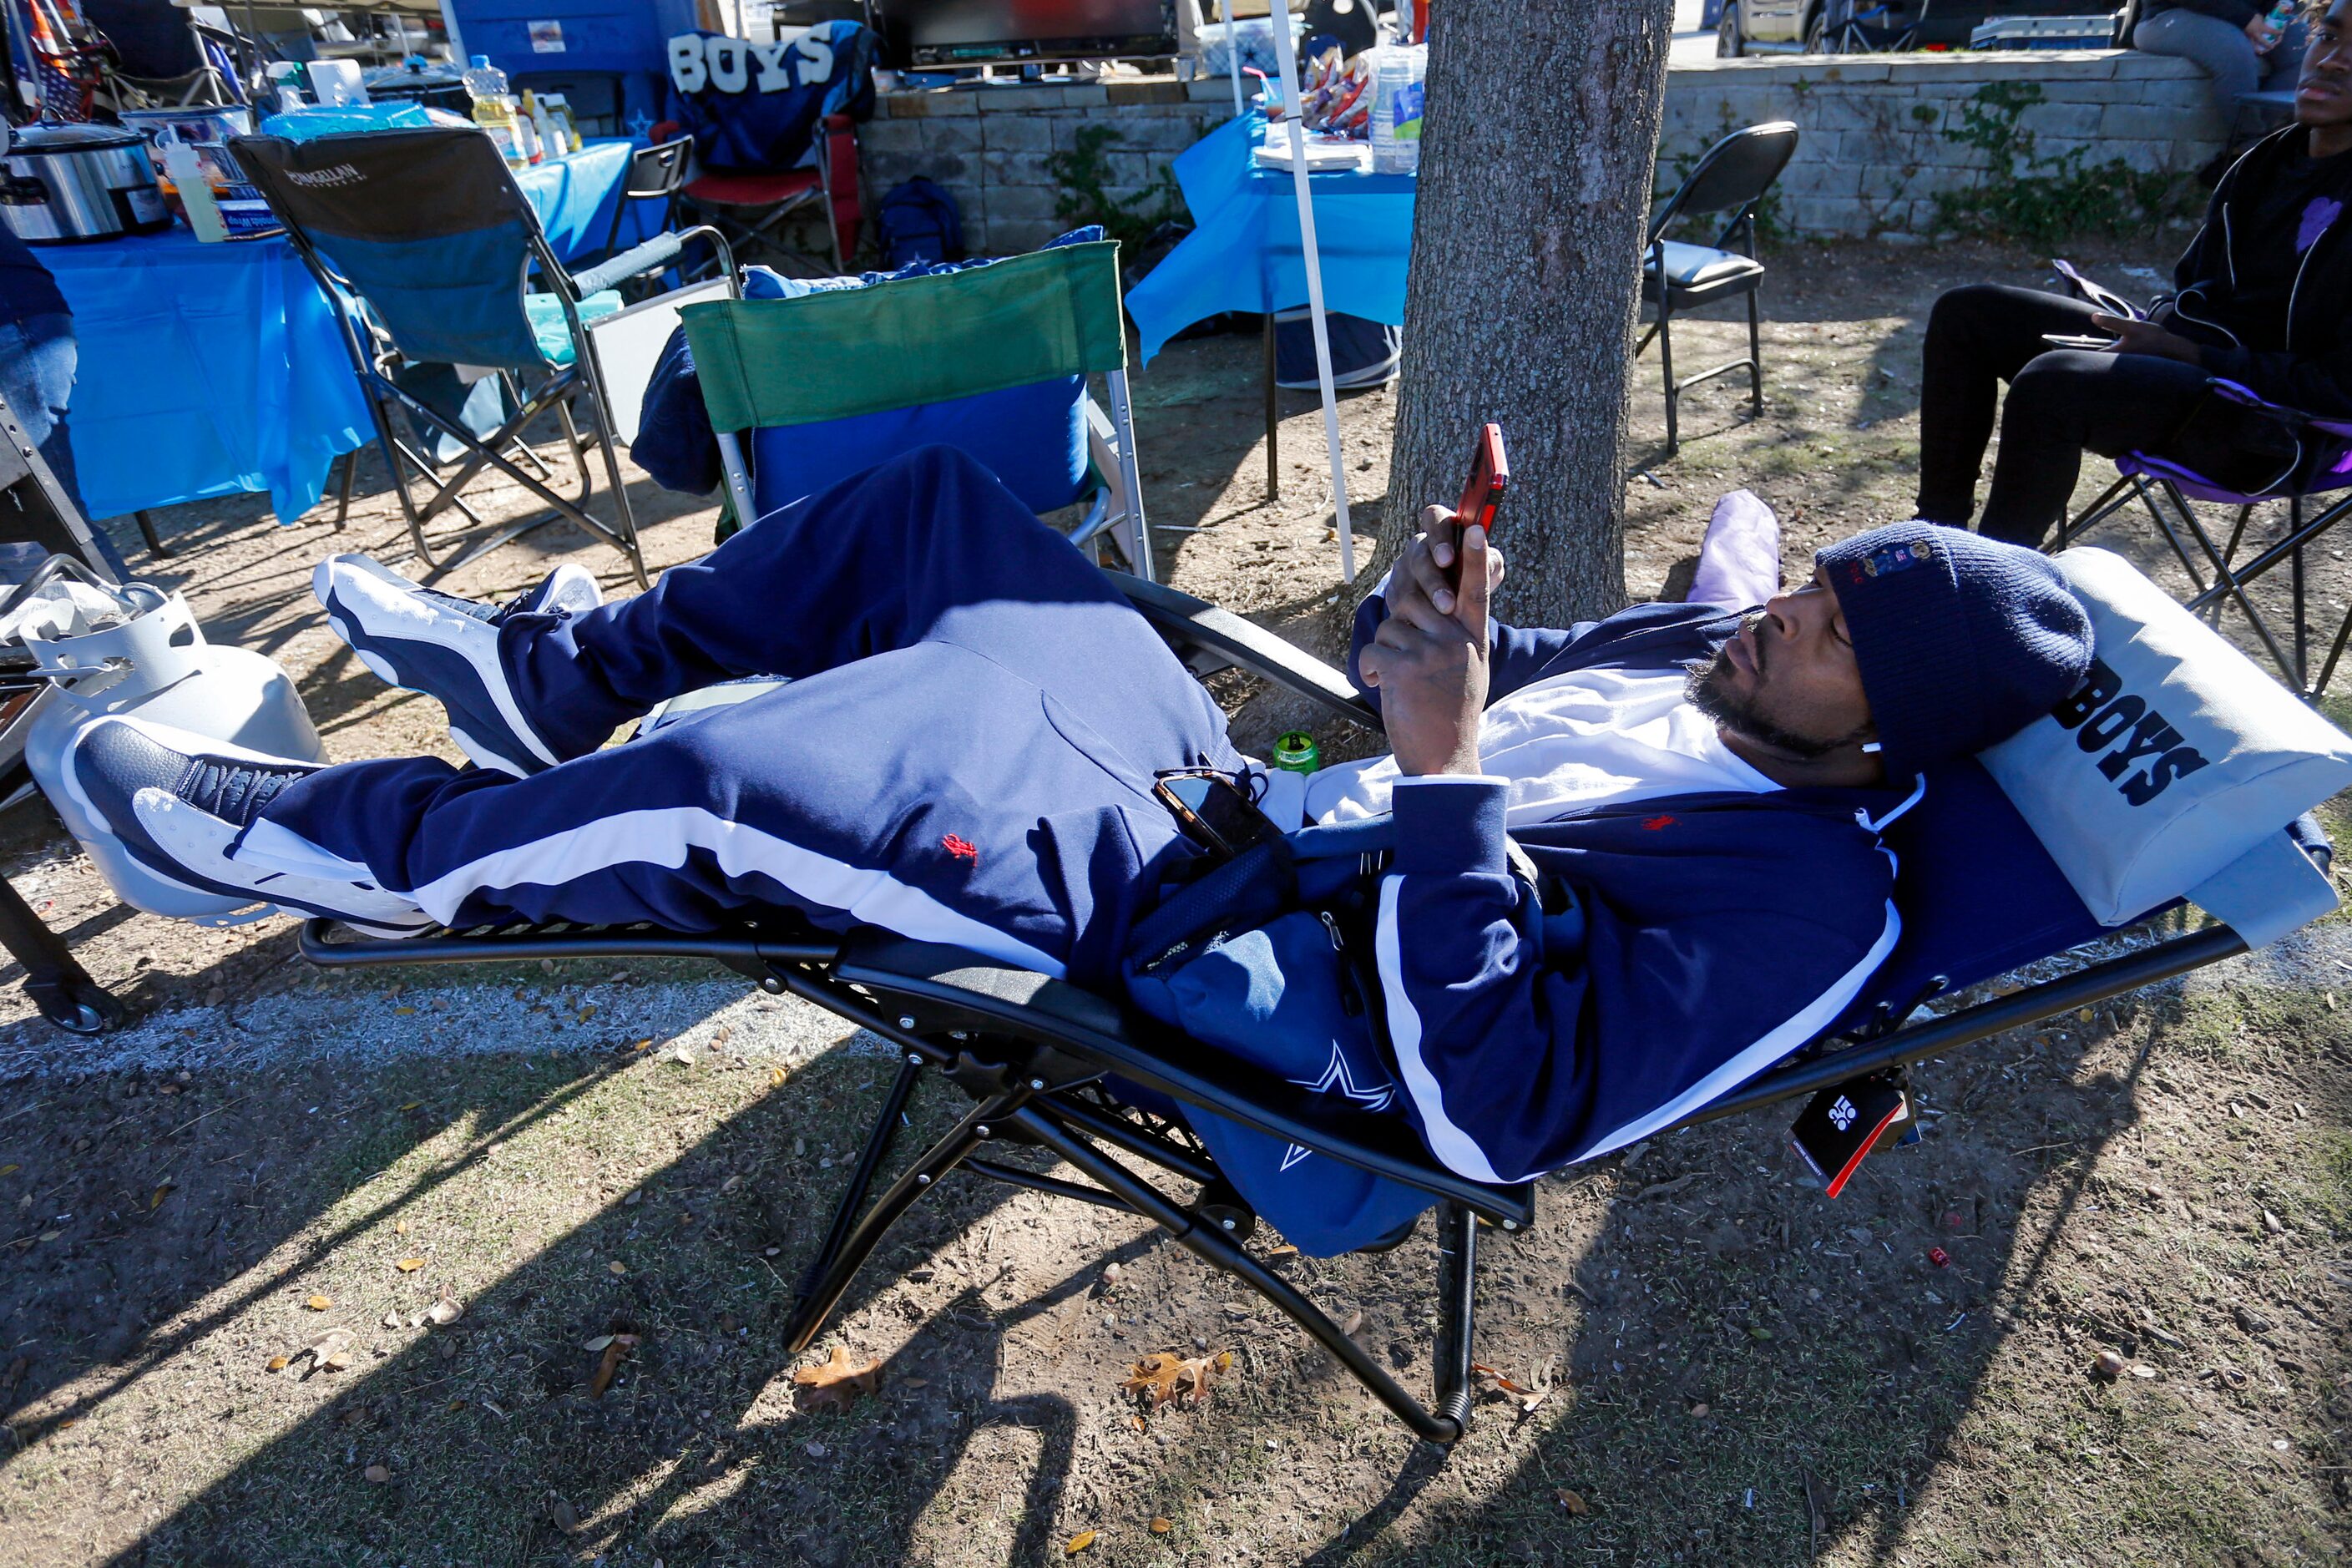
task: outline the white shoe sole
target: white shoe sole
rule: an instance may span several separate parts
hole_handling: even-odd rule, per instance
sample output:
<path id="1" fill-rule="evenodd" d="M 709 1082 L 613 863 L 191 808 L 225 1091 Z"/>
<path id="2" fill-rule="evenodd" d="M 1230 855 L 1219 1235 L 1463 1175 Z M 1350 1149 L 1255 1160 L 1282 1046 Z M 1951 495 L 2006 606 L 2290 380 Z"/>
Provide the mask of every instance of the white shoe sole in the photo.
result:
<path id="1" fill-rule="evenodd" d="M 247 896 L 278 912 L 299 919 L 323 915 L 371 934 L 395 938 L 420 934 L 437 924 L 412 901 L 381 888 L 344 881 L 325 881 L 245 866 L 233 858 L 234 844 L 242 830 L 157 788 L 147 787 L 131 796 L 140 828 L 187 875 L 208 879 L 210 885 L 173 876 L 142 856 L 132 855 L 146 874 L 165 884 L 202 896 Z M 101 725 L 123 724 L 173 752 L 282 765 L 290 760 L 131 716 L 101 716 L 79 728 L 65 750 L 61 775 L 78 836 L 102 835 L 131 853 L 128 842 L 83 790 L 75 761 L 84 741 Z"/>

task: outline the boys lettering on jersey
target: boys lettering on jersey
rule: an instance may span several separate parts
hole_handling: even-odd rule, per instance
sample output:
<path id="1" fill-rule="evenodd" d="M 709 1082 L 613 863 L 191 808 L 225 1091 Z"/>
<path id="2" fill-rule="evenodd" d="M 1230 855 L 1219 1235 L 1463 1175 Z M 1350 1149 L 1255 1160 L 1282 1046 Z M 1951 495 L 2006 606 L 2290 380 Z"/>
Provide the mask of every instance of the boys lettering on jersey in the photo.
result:
<path id="1" fill-rule="evenodd" d="M 2053 710 L 2053 717 L 2065 729 L 2075 732 L 2076 745 L 2088 755 L 2105 752 L 2096 764 L 2104 778 L 2118 782 L 2119 792 L 2131 805 L 2143 805 L 2159 796 L 2174 781 L 2206 767 L 2209 760 L 2184 741 L 2179 731 L 2140 696 L 2124 692 L 2119 676 L 2102 661 L 2094 658 L 2084 686 Z"/>
<path id="2" fill-rule="evenodd" d="M 834 71 L 835 52 L 828 37 L 814 30 L 789 42 L 753 44 L 741 39 L 688 33 L 667 40 L 670 79 L 678 92 L 692 95 L 709 86 L 727 93 L 741 93 L 752 86 L 756 69 L 756 90 L 763 94 L 794 89 L 807 83 L 830 81 Z"/>

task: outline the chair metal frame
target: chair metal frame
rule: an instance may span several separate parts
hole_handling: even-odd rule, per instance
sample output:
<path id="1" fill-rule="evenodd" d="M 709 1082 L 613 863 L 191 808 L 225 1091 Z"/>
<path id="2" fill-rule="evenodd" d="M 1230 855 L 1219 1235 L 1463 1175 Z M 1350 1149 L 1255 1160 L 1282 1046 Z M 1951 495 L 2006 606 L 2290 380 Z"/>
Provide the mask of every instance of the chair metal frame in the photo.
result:
<path id="1" fill-rule="evenodd" d="M 1678 407 L 1681 394 L 1698 384 L 1744 370 L 1749 374 L 1751 409 L 1757 417 L 1762 415 L 1759 293 L 1765 275 L 1756 253 L 1755 209 L 1784 170 L 1797 145 L 1798 128 L 1792 121 L 1779 121 L 1745 127 L 1724 137 L 1709 148 L 1653 219 L 1645 243 L 1643 294 L 1656 310 L 1656 318 L 1634 346 L 1637 359 L 1654 338 L 1661 347 L 1669 457 L 1679 450 Z M 1748 330 L 1748 354 L 1677 380 L 1674 372 L 1670 326 L 1678 293 L 1685 310 L 1700 308 L 1735 291 L 1745 295 Z M 1738 286 L 1702 290 L 1678 289 L 1665 271 L 1665 231 L 1685 210 L 1695 215 L 1733 211 L 1709 248 L 1742 256 L 1759 268 L 1754 275 L 1736 280 Z M 1786 145 L 1764 178 L 1751 188 L 1737 187 L 1727 199 L 1720 199 L 1708 183 L 1727 160 L 1747 154 L 1752 143 L 1768 137 L 1785 138 Z"/>
<path id="2" fill-rule="evenodd" d="M 299 220 L 272 203 L 273 211 L 314 279 L 337 308 L 332 312 L 365 402 L 415 551 L 431 582 L 529 532 L 558 521 L 570 521 L 621 552 L 640 587 L 650 587 L 609 416 L 609 404 L 593 342 L 579 314 L 579 303 L 600 289 L 673 266 L 688 240 L 706 237 L 717 251 L 725 278 L 737 277 L 726 237 L 709 225 L 665 234 L 575 275 L 557 258 L 534 214 L 524 236 L 530 264 L 560 304 L 574 350 L 572 364 L 551 368 L 530 385 L 517 370 L 495 370 L 514 413 L 491 435 L 480 436 L 401 386 L 394 375 L 407 362 L 357 287 L 336 268 Z M 547 511 L 494 528 L 467 504 L 461 492 L 486 468 L 494 468 L 537 497 Z M 552 410 L 578 475 L 578 491 L 568 499 L 551 487 L 555 476 L 523 436 L 531 425 Z M 601 458 L 616 515 L 609 526 L 585 510 L 595 484 L 588 455 L 592 445 Z M 422 448 L 435 432 L 461 443 L 465 449 L 448 478 Z M 425 526 L 446 509 L 459 512 L 470 526 L 457 541 L 434 541 Z M 412 476 L 433 487 L 420 505 L 411 488 Z M 395 411 L 419 437 L 413 445 L 394 426 Z M 590 427 L 584 436 L 572 410 L 584 401 Z M 518 189 L 514 201 L 523 213 L 533 212 Z"/>
<path id="3" fill-rule="evenodd" d="M 784 913 L 703 936 L 635 928 L 497 927 L 404 940 L 352 939 L 325 921 L 304 926 L 301 952 L 324 967 L 624 957 L 702 958 L 729 967 L 770 993 L 798 995 L 887 1041 L 900 1061 L 803 1280 L 784 1337 L 796 1355 L 821 1334 L 857 1271 L 899 1219 L 953 1172 L 1138 1215 L 1287 1315 L 1417 1436 L 1442 1446 L 1460 1439 L 1471 1417 L 1475 1260 L 1480 1222 L 1509 1236 L 1533 1222 L 1534 1183 L 1500 1186 L 1475 1183 L 1438 1164 L 1400 1116 L 1356 1114 L 1341 1124 L 1270 1071 L 1228 1060 L 1206 1067 L 1202 1047 L 1099 995 L 964 952 L 868 930 L 822 932 Z M 1136 1090 L 1211 1112 L 1429 1194 L 1435 1200 L 1439 1315 L 1432 1397 L 1410 1393 L 1306 1294 L 1245 1246 L 1256 1219 L 1183 1124 L 1138 1108 Z M 2216 923 L 1916 1024 L 1889 1011 L 1857 1036 L 1822 1043 L 1675 1124 L 1684 1126 L 1753 1110 L 2125 994 L 2246 950 L 2237 932 Z M 1340 673 L 1240 617 L 1140 578 L 1113 576 L 1196 673 L 1236 667 L 1271 680 L 1356 724 L 1379 725 Z M 945 1134 L 884 1182 L 911 1097 L 925 1079 L 945 1080 L 971 1102 Z M 1026 1148 L 1070 1166 L 1076 1180 L 999 1157 Z M 1155 1174 L 1194 1189 L 1182 1202 L 1148 1177 Z"/>
<path id="4" fill-rule="evenodd" d="M 2235 605 L 2292 690 L 2313 703 L 2324 695 L 2352 638 L 2352 608 L 2340 620 L 2315 679 L 2310 673 L 2312 647 L 2305 550 L 2352 514 L 2352 492 L 2305 513 L 2305 502 L 2319 492 L 2284 489 L 2239 501 L 2227 540 L 2218 547 L 2183 485 L 2199 485 L 2196 476 L 2147 454 L 2132 454 L 2131 464 L 2096 500 L 2061 525 L 2049 549 L 2063 549 L 2092 528 L 2138 503 L 2148 515 L 2196 588 L 2185 607 L 2216 621 L 2227 604 Z M 2248 587 L 2283 563 L 2288 567 L 2291 624 L 2284 640 L 2249 595 Z M 2287 529 L 2279 540 L 2241 565 L 2236 561 L 2255 505 L 2283 500 L 2288 508 Z"/>

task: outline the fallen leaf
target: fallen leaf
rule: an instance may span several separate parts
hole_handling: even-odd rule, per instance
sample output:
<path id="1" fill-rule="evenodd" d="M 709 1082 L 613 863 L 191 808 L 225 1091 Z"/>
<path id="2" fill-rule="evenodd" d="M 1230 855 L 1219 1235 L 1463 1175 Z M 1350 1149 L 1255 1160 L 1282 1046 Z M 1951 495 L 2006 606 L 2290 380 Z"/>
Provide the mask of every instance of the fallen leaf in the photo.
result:
<path id="1" fill-rule="evenodd" d="M 455 1321 L 463 1315 L 464 1307 L 454 1299 L 446 1293 L 425 1311 L 425 1318 L 436 1325 L 445 1326 Z"/>
<path id="2" fill-rule="evenodd" d="M 391 1472 L 387 1467 L 380 1463 L 367 1466 L 362 1474 L 368 1482 L 380 1484 L 387 1482 L 391 1479 Z"/>
<path id="3" fill-rule="evenodd" d="M 553 1503 L 551 1512 L 552 1521 L 561 1531 L 568 1535 L 576 1533 L 581 1526 L 576 1511 L 569 1502 L 560 1499 Z"/>
<path id="4" fill-rule="evenodd" d="M 418 1011 L 414 1005 L 403 1005 L 394 1008 L 395 1016 L 413 1016 Z"/>
<path id="5" fill-rule="evenodd" d="M 642 1190 L 633 1190 L 626 1194 L 623 1200 L 623 1206 L 633 1206 L 641 1202 L 643 1195 Z"/>
<path id="6" fill-rule="evenodd" d="M 425 1102 L 421 1100 L 414 1100 L 405 1103 L 398 1108 L 403 1112 L 411 1111 L 421 1108 Z"/>
<path id="7" fill-rule="evenodd" d="M 770 1070 L 770 1079 L 772 1087 L 782 1087 L 787 1079 L 787 1076 L 783 1068 L 780 1067 L 772 1067 Z"/>
<path id="8" fill-rule="evenodd" d="M 151 1212 L 159 1207 L 166 1196 L 173 1189 L 173 1184 L 165 1183 L 157 1185 L 152 1193 L 149 1205 Z"/>
<path id="9" fill-rule="evenodd" d="M 616 1277 L 625 1276 L 628 1271 L 625 1264 L 620 1260 L 615 1259 L 608 1262 L 607 1267 L 608 1272 Z"/>
<path id="10" fill-rule="evenodd" d="M 305 1304 L 309 1310 L 322 1311 L 329 1310 L 333 1305 L 330 1298 L 321 1294 L 314 1294 L 308 1299 Z"/>
<path id="11" fill-rule="evenodd" d="M 1559 1489 L 1557 1494 L 1559 1501 L 1570 1515 L 1580 1517 L 1590 1514 L 1590 1507 L 1586 1500 L 1580 1493 L 1569 1489 Z"/>
<path id="12" fill-rule="evenodd" d="M 722 1195 L 732 1193 L 740 1187 L 742 1177 L 739 1174 L 730 1174 L 721 1184 L 719 1191 Z"/>
<path id="13" fill-rule="evenodd" d="M 285 1370 L 290 1363 L 290 1358 L 283 1354 L 271 1357 L 267 1365 L 266 1371 L 274 1373 Z"/>
<path id="14" fill-rule="evenodd" d="M 1299 1251 L 1296 1245 L 1283 1244 L 1271 1247 L 1268 1257 L 1280 1257 L 1295 1255 Z"/>
<path id="15" fill-rule="evenodd" d="M 2093 1371 L 2101 1377 L 2111 1380 L 2122 1374 L 2126 1365 L 2125 1358 L 2113 1348 L 2100 1351 L 2093 1364 Z"/>
<path id="16" fill-rule="evenodd" d="M 1088 1550 L 1095 1542 L 1097 1534 L 1095 1531 L 1089 1530 L 1078 1533 L 1068 1541 L 1064 1548 L 1066 1556 L 1074 1556 Z"/>
<path id="17" fill-rule="evenodd" d="M 1149 1428 L 1146 1419 L 1140 1414 L 1130 1416 L 1131 1425 L 1140 1433 L 1148 1434 Z"/>
<path id="18" fill-rule="evenodd" d="M 419 1256 L 397 1259 L 394 1266 L 398 1271 L 404 1273 L 412 1273 L 425 1266 L 426 1260 Z"/>
<path id="19" fill-rule="evenodd" d="M 336 1351 L 320 1358 L 318 1364 L 328 1371 L 341 1371 L 348 1369 L 353 1363 L 353 1354 L 349 1349 Z"/>
<path id="20" fill-rule="evenodd" d="M 453 1414 L 462 1411 L 466 1406 L 466 1401 L 459 1399 L 452 1399 L 447 1405 L 447 1412 Z"/>
<path id="21" fill-rule="evenodd" d="M 794 1370 L 792 1381 L 809 1391 L 802 1402 L 809 1409 L 846 1406 L 861 1394 L 873 1392 L 879 1383 L 879 1361 L 859 1362 L 852 1358 L 845 1346 L 836 1342 L 831 1348 L 825 1363 Z"/>
<path id="22" fill-rule="evenodd" d="M 1519 1405 L 1523 1414 L 1530 1414 L 1543 1403 L 1549 1392 L 1549 1387 L 1531 1388 L 1517 1382 L 1496 1369 L 1483 1363 L 1472 1363 L 1473 1373 L 1488 1379 L 1490 1390 L 1505 1394 Z"/>
<path id="23" fill-rule="evenodd" d="M 600 1398 L 609 1387 L 622 1361 L 630 1348 L 637 1342 L 638 1335 L 625 1334 L 608 1335 L 590 1385 L 590 1398 Z"/>
<path id="24" fill-rule="evenodd" d="M 583 1344 L 583 1349 L 591 1353 L 601 1352 L 613 1342 L 615 1336 L 608 1333 L 590 1339 Z"/>
<path id="25" fill-rule="evenodd" d="M 580 1008 L 575 1015 L 575 1022 L 583 1023 L 594 1016 L 597 1010 L 595 1005 L 592 1004 Z"/>
<path id="26" fill-rule="evenodd" d="M 1149 1530 L 1155 1534 L 1168 1534 L 1172 1529 L 1172 1522 L 1165 1517 L 1155 1517 L 1150 1521 Z"/>
<path id="27" fill-rule="evenodd" d="M 654 1042 L 651 1038 L 644 1038 L 633 1042 L 629 1048 L 633 1051 L 643 1051 L 648 1049 Z"/>
<path id="28" fill-rule="evenodd" d="M 12 1163 L 0 1167 L 0 1177 L 17 1172 L 21 1168 L 20 1164 Z"/>
<path id="29" fill-rule="evenodd" d="M 410 1226 L 410 1223 L 404 1216 L 395 1221 L 394 1229 L 396 1235 L 404 1235 L 408 1233 Z"/>
<path id="30" fill-rule="evenodd" d="M 1171 1352 L 1154 1352 L 1135 1363 L 1129 1375 L 1118 1385 L 1121 1392 L 1146 1396 L 1150 1407 L 1155 1409 L 1175 1397 L 1183 1366 L 1182 1359 Z"/>

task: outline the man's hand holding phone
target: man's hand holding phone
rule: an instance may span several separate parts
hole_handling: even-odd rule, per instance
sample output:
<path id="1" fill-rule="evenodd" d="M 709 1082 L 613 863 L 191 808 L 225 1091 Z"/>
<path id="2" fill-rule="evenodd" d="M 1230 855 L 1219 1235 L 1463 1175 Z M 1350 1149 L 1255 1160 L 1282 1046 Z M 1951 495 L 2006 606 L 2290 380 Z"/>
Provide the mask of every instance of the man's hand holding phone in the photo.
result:
<path id="1" fill-rule="evenodd" d="M 1410 775 L 1445 773 L 1475 774 L 1481 771 L 1476 735 L 1487 692 L 1490 598 L 1504 578 L 1504 561 L 1486 537 L 1501 487 L 1493 486 L 1486 505 L 1475 513 L 1486 521 L 1464 526 L 1459 512 L 1431 506 L 1422 513 L 1422 531 L 1394 566 L 1383 595 L 1387 616 L 1357 659 L 1364 683 L 1381 690 L 1383 721 L 1402 773 Z"/>

